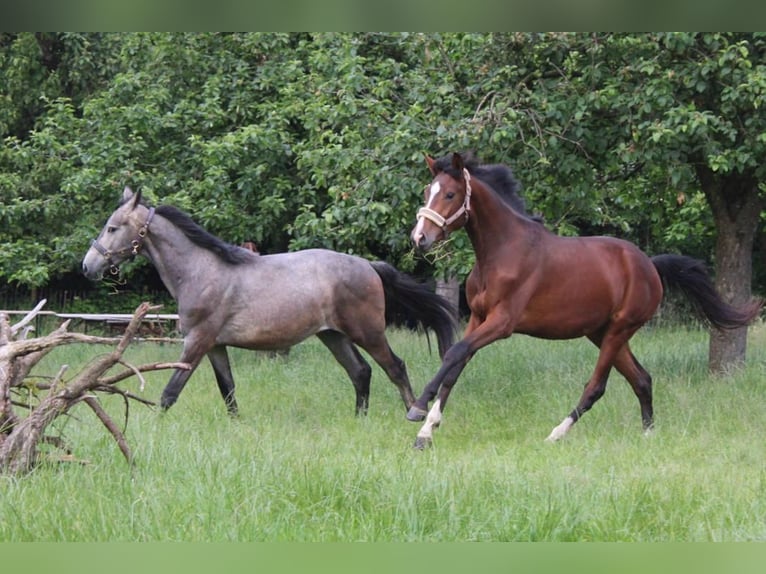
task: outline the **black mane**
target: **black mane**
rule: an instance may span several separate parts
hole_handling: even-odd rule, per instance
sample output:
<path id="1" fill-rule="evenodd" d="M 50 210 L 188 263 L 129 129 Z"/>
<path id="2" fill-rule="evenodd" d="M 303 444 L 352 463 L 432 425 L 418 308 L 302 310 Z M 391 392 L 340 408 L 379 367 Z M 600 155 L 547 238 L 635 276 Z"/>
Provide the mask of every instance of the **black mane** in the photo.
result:
<path id="1" fill-rule="evenodd" d="M 165 218 L 182 231 L 186 237 L 196 245 L 213 252 L 226 263 L 237 265 L 252 261 L 255 255 L 248 250 L 227 243 L 210 233 L 193 221 L 189 215 L 177 208 L 167 205 L 163 205 L 155 208 L 155 214 Z"/>
<path id="2" fill-rule="evenodd" d="M 484 164 L 471 152 L 460 153 L 464 163 L 464 166 L 472 176 L 480 180 L 487 185 L 509 205 L 520 214 L 527 214 L 524 200 L 520 197 L 521 184 L 515 177 L 511 169 L 504 164 Z M 436 160 L 435 166 L 436 172 L 444 172 L 455 178 L 461 178 L 463 174 L 458 172 L 452 165 L 452 154 L 448 154 Z"/>

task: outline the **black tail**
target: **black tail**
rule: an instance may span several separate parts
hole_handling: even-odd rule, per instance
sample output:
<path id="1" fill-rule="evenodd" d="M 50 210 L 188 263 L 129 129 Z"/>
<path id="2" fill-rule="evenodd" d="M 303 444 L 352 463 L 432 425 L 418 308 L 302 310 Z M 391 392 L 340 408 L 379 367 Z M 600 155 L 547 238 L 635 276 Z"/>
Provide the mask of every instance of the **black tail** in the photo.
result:
<path id="1" fill-rule="evenodd" d="M 412 321 L 425 330 L 431 329 L 437 336 L 440 357 L 444 354 L 454 342 L 457 328 L 457 312 L 447 300 L 432 291 L 425 285 L 416 281 L 411 277 L 399 271 L 385 262 L 378 261 L 371 264 L 382 280 L 385 293 L 386 305 L 386 320 L 387 324 Z"/>
<path id="2" fill-rule="evenodd" d="M 762 300 L 754 299 L 741 307 L 735 307 L 724 302 L 716 291 L 703 262 L 686 256 L 665 254 L 652 257 L 652 261 L 666 287 L 679 290 L 691 301 L 697 313 L 700 318 L 719 330 L 740 328 L 749 324 L 759 315 L 763 304 Z"/>

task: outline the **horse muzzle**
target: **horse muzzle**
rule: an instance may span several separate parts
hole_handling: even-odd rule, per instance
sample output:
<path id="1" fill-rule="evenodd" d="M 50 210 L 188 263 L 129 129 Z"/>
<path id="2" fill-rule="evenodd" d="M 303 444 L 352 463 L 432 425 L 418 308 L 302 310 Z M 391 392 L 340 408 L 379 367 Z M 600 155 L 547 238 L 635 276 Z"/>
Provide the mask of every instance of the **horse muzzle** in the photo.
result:
<path id="1" fill-rule="evenodd" d="M 82 263 L 82 271 L 84 276 L 90 280 L 95 281 L 102 280 L 104 272 L 104 267 L 91 264 L 90 265 L 86 262 L 85 258 Z"/>
<path id="2" fill-rule="evenodd" d="M 97 281 L 102 279 L 107 269 L 114 276 L 119 273 L 118 264 L 114 261 L 111 253 L 107 251 L 98 249 L 95 240 L 92 246 L 86 254 L 82 262 L 82 271 L 85 277 L 93 281 Z"/>
<path id="3" fill-rule="evenodd" d="M 427 253 L 441 237 L 443 233 L 439 233 L 437 237 L 424 231 L 420 230 L 416 227 L 411 234 L 411 240 L 416 250 L 422 253 Z"/>

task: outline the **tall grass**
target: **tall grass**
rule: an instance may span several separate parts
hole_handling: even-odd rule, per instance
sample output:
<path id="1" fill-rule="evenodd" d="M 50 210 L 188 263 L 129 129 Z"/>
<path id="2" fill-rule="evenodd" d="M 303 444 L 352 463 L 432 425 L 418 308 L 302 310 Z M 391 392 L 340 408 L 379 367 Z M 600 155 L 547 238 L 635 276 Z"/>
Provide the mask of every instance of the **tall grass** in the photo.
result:
<path id="1" fill-rule="evenodd" d="M 115 445 L 86 407 L 59 428 L 84 463 L 50 463 L 21 478 L 0 477 L 0 541 L 432 541 L 483 540 L 506 541 L 733 541 L 766 539 L 766 419 L 766 326 L 752 328 L 747 367 L 726 378 L 713 378 L 706 371 L 707 335 L 700 330 L 646 328 L 634 338 L 634 352 L 654 377 L 656 428 L 648 437 L 641 432 L 639 405 L 628 385 L 615 373 L 604 396 L 559 444 L 542 441 L 573 407 L 595 362 L 596 350 L 585 341 L 547 342 L 518 336 L 495 344 L 477 354 L 454 389 L 432 448 L 422 453 L 411 448 L 418 426 L 406 422 L 399 394 L 375 365 L 370 410 L 366 418 L 353 417 L 353 387 L 319 341 L 305 342 L 283 359 L 237 350 L 231 352 L 241 414 L 238 419 L 228 418 L 207 363 L 194 374 L 176 405 L 167 414 L 131 404 L 127 433 L 137 461 L 128 468 Z M 391 344 L 407 363 L 416 394 L 438 367 L 438 357 L 429 355 L 424 337 L 393 330 Z M 134 345 L 127 358 L 135 363 L 178 359 L 179 346 Z M 67 347 L 47 358 L 50 373 L 60 364 L 81 365 L 99 351 L 91 347 Z M 157 400 L 169 373 L 148 374 L 145 395 Z M 122 416 L 123 402 L 109 397 L 105 405 L 117 417 Z"/>

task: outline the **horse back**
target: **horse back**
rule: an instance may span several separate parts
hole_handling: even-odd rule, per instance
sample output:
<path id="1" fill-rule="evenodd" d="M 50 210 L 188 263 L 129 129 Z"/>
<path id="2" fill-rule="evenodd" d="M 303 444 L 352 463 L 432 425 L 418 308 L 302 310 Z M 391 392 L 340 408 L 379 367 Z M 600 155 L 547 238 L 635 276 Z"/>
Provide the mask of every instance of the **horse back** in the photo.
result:
<path id="1" fill-rule="evenodd" d="M 322 330 L 346 331 L 347 324 L 363 311 L 373 313 L 385 326 L 384 311 L 384 298 L 379 276 L 365 259 L 328 250 L 315 249 L 288 253 L 262 256 L 251 265 L 237 267 L 237 276 L 232 278 L 219 305 L 221 329 L 217 343 L 252 348 L 293 345 Z"/>

